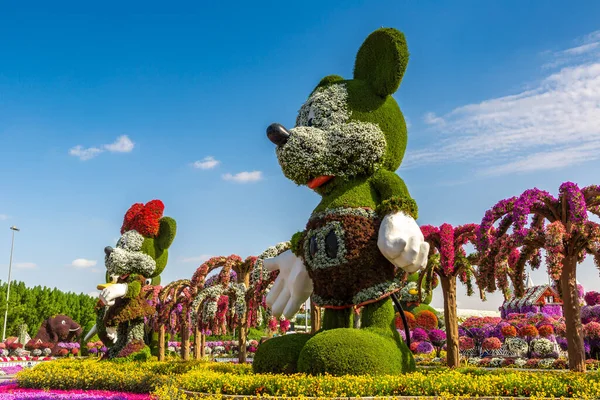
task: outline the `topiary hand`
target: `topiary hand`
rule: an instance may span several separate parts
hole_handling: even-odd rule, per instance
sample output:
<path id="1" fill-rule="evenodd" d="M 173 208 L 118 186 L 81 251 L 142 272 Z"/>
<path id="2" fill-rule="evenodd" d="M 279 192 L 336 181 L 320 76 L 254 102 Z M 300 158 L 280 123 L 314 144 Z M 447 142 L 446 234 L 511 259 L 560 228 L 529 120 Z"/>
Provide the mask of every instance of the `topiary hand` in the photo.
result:
<path id="1" fill-rule="evenodd" d="M 279 270 L 279 274 L 274 283 L 266 298 L 266 303 L 272 310 L 274 316 L 278 318 L 282 315 L 289 319 L 295 315 L 299 310 L 301 306 L 310 296 L 313 290 L 313 284 L 301 259 L 294 255 L 292 251 L 288 250 L 273 258 L 264 259 L 263 266 L 269 271 L 274 271 Z"/>
<path id="2" fill-rule="evenodd" d="M 427 258 L 429 251 L 429 244 L 424 241 L 424 237 L 419 227 L 414 219 L 402 212 L 397 212 L 385 216 L 380 226 L 378 240 L 378 246 L 382 254 L 391 262 L 408 273 L 413 273 L 425 267 L 427 263 Z"/>
<path id="3" fill-rule="evenodd" d="M 113 284 L 107 287 L 102 290 L 99 296 L 100 300 L 106 305 L 110 306 L 114 305 L 114 300 L 117 298 L 124 297 L 127 293 L 128 285 L 125 283 L 116 283 L 118 284 Z"/>

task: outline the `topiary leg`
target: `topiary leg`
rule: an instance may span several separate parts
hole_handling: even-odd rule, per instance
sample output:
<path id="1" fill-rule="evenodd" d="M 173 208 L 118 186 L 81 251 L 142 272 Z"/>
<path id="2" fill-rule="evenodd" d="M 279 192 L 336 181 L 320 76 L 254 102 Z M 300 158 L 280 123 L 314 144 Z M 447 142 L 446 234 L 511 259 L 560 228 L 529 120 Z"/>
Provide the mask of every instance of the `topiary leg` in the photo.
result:
<path id="1" fill-rule="evenodd" d="M 392 329 L 395 331 L 395 311 L 391 300 L 389 298 L 364 306 L 361 315 L 361 324 L 362 328 L 376 328 L 385 330 Z"/>
<path id="2" fill-rule="evenodd" d="M 298 362 L 298 371 L 311 374 L 322 374 L 343 375 L 348 374 L 357 375 L 370 374 L 374 375 L 387 374 L 396 374 L 410 372 L 415 370 L 415 364 L 412 354 L 396 330 L 394 322 L 395 314 L 391 300 L 384 300 L 365 306 L 362 311 L 361 329 L 344 328 L 332 329 L 321 332 L 308 341 L 302 350 Z"/>
<path id="3" fill-rule="evenodd" d="M 322 330 L 327 330 L 339 328 L 349 328 L 353 326 L 353 312 L 351 308 L 346 308 L 341 310 L 331 309 L 326 309 L 324 313 Z"/>

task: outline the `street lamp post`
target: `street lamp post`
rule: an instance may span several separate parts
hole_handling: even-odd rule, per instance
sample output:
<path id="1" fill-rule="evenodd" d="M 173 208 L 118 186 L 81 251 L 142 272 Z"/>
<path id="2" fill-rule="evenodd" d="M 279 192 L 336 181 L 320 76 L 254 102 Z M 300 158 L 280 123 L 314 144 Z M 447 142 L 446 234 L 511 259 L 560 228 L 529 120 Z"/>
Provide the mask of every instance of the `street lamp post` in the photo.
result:
<path id="1" fill-rule="evenodd" d="M 13 257 L 14 239 L 14 235 L 16 231 L 20 231 L 20 229 L 15 226 L 11 226 L 10 228 L 12 231 L 12 236 L 11 247 L 9 267 L 8 282 L 6 301 L 6 306 L 4 319 L 2 340 L 4 341 L 6 337 L 7 318 L 8 312 L 9 299 L 10 291 L 11 278 L 12 262 Z"/>

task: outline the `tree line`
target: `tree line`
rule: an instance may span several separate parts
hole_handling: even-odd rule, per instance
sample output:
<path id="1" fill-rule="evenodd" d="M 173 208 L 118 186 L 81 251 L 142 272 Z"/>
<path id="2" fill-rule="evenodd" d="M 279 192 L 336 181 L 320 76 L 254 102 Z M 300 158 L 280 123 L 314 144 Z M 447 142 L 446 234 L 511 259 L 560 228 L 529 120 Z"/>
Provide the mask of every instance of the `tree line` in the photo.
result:
<path id="1" fill-rule="evenodd" d="M 96 316 L 94 310 L 97 299 L 86 294 L 60 291 L 56 288 L 37 286 L 30 288 L 26 287 L 24 282 L 12 281 L 10 291 L 10 297 L 8 305 L 8 312 L 6 336 L 17 336 L 19 325 L 26 323 L 29 336 L 34 337 L 43 321 L 52 316 L 59 314 L 67 315 L 83 327 L 91 321 L 94 321 Z M 3 281 L 0 285 L 0 330 L 3 325 L 6 306 L 7 283 Z"/>

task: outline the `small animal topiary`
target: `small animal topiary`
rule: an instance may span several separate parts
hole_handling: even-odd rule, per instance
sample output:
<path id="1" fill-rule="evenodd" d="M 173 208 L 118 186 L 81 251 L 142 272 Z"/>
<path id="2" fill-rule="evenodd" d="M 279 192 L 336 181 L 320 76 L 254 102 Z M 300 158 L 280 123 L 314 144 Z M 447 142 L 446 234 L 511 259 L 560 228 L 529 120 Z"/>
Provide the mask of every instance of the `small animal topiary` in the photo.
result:
<path id="1" fill-rule="evenodd" d="M 403 181 L 395 172 L 401 164 L 405 152 L 407 137 L 406 125 L 402 113 L 392 95 L 399 87 L 408 62 L 408 51 L 404 35 L 396 29 L 382 28 L 370 34 L 358 51 L 354 68 L 354 79 L 346 80 L 333 74 L 321 80 L 299 112 L 295 127 L 289 130 L 279 124 L 273 124 L 267 128 L 267 136 L 277 146 L 276 153 L 284 175 L 299 185 L 307 185 L 323 198 L 310 217 L 305 230 L 294 235 L 291 250 L 263 262 L 266 269 L 280 272 L 266 300 L 275 316 L 292 317 L 312 293 L 313 302 L 326 309 L 323 321 L 324 330 L 307 341 L 299 355 L 298 371 L 310 373 L 351 374 L 383 374 L 406 372 L 414 369 L 414 361 L 410 352 L 396 331 L 394 321 L 395 311 L 388 297 L 402 287 L 407 273 L 413 273 L 425 266 L 429 249 L 415 220 L 418 210 Z M 351 329 L 353 310 L 362 306 L 361 329 Z M 258 352 L 255 358 L 255 370 L 260 371 L 260 359 L 269 355 L 265 352 Z"/>
<path id="2" fill-rule="evenodd" d="M 163 217 L 164 205 L 160 200 L 152 200 L 146 204 L 136 203 L 126 213 L 121 230 L 121 236 L 115 248 L 109 246 L 104 248 L 107 282 L 97 286 L 101 290 L 97 312 L 96 329 L 92 329 L 86 336 L 86 341 L 97 331 L 98 335 L 108 348 L 107 358 L 145 359 L 150 353 L 144 340 L 145 334 L 144 318 L 153 315 L 156 311 L 153 297 L 154 291 L 153 286 L 160 284 L 160 275 L 166 266 L 168 259 L 168 250 L 174 239 L 176 232 L 176 221 L 169 217 Z"/>

